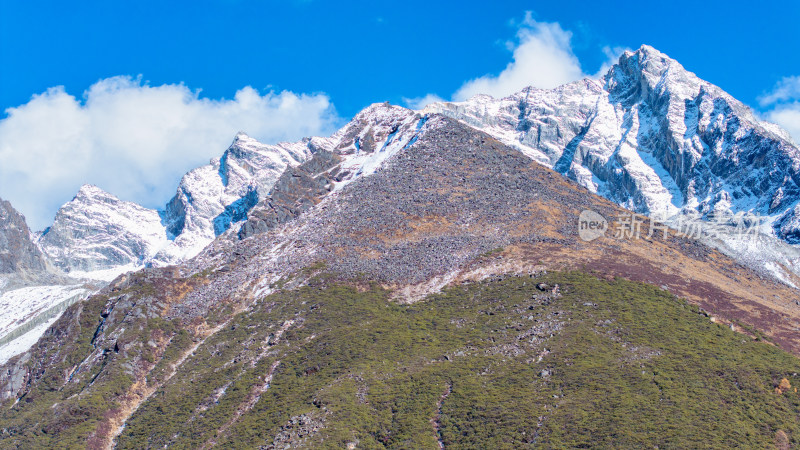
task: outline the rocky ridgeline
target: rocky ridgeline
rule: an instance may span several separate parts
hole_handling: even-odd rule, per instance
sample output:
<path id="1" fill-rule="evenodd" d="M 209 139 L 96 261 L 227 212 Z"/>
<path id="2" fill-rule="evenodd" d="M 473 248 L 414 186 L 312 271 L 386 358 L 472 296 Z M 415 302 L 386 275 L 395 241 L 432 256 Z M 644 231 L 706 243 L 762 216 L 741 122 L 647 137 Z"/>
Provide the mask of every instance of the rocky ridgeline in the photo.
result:
<path id="1" fill-rule="evenodd" d="M 341 181 L 344 174 L 339 173 L 341 157 L 326 150 L 319 150 L 311 159 L 299 166 L 287 169 L 276 182 L 269 196 L 262 203 L 248 211 L 247 219 L 239 229 L 238 235 L 240 239 L 264 232 L 293 219 L 314 206 L 332 190 L 335 181 Z M 332 173 L 328 172 L 335 167 L 338 169 Z"/>
<path id="2" fill-rule="evenodd" d="M 748 211 L 767 216 L 763 230 L 791 243 L 799 242 L 800 223 L 797 202 L 800 197 L 800 152 L 786 132 L 775 125 L 759 121 L 749 108 L 712 84 L 700 79 L 673 60 L 651 47 L 645 46 L 634 52 L 626 52 L 601 80 L 582 80 L 550 90 L 529 88 L 503 99 L 479 96 L 462 103 L 441 103 L 430 105 L 424 111 L 445 114 L 486 132 L 614 202 L 643 214 L 670 216 L 692 208 L 701 214 Z"/>
<path id="3" fill-rule="evenodd" d="M 333 135 L 274 145 L 265 145 L 241 133 L 219 159 L 185 174 L 174 196 L 160 213 L 130 205 L 106 193 L 87 196 L 92 202 L 68 203 L 40 242 L 60 267 L 82 273 L 104 271 L 105 278 L 145 265 L 177 264 L 195 255 L 231 227 L 243 238 L 286 222 L 320 200 L 335 185 L 339 190 L 353 179 L 374 173 L 384 160 L 414 141 L 428 114 L 440 113 L 484 132 L 619 205 L 646 215 L 671 216 L 693 210 L 704 216 L 749 211 L 766 216 L 762 230 L 790 243 L 797 242 L 800 187 L 800 153 L 781 128 L 757 120 L 749 109 L 717 87 L 696 77 L 677 62 L 647 45 L 634 52 L 626 52 L 601 80 L 580 80 L 549 90 L 529 88 L 501 100 L 479 95 L 463 103 L 435 103 L 419 113 L 383 103 L 367 107 Z M 298 167 L 319 153 L 316 164 L 338 168 L 336 174 L 320 167 Z M 793 255 L 785 255 L 780 265 L 800 266 Z M 341 163 L 324 159 L 330 154 L 342 159 Z"/>
<path id="4" fill-rule="evenodd" d="M 233 224 L 245 220 L 248 212 L 259 200 L 268 194 L 276 180 L 290 167 L 298 165 L 311 156 L 310 140 L 274 145 L 262 144 L 240 132 L 222 157 L 189 172 L 181 180 L 176 194 L 161 212 L 123 201 L 95 186 L 83 186 L 73 200 L 60 207 L 53 224 L 41 234 L 38 240 L 39 245 L 59 269 L 79 276 L 109 280 L 120 274 L 145 266 L 159 266 L 178 263 L 196 254 Z"/>
<path id="5" fill-rule="evenodd" d="M 253 221 L 241 230 L 242 236 L 259 229 L 281 223 L 307 209 L 330 183 L 324 177 L 342 179 L 369 174 L 372 168 L 364 166 L 359 174 L 342 166 L 339 174 L 320 177 L 327 167 L 338 164 L 340 156 L 351 156 L 357 160 L 365 155 L 380 154 L 387 156 L 392 153 L 386 149 L 392 141 L 398 141 L 403 133 L 413 129 L 419 116 L 411 110 L 386 104 L 376 104 L 364 110 L 338 132 L 327 138 L 305 138 L 297 142 L 266 145 L 240 132 L 221 157 L 184 175 L 179 184 L 176 194 L 160 212 L 119 199 L 95 186 L 83 186 L 74 199 L 60 209 L 52 226 L 40 235 L 39 244 L 60 269 L 77 275 L 109 280 L 120 274 L 145 266 L 160 266 L 179 263 L 196 255 L 219 235 L 233 227 L 238 230 L 256 204 L 267 196 L 276 211 L 269 213 L 256 209 Z M 397 118 L 405 119 L 403 130 L 397 130 L 401 123 Z M 269 218 L 270 213 L 279 219 Z"/>
<path id="6" fill-rule="evenodd" d="M 240 133 L 222 157 L 183 176 L 177 193 L 161 213 L 161 232 L 159 236 L 137 229 L 124 220 L 77 221 L 98 231 L 91 239 L 85 237 L 68 218 L 82 215 L 67 205 L 50 230 L 62 230 L 43 241 L 48 254 L 58 255 L 60 266 L 78 265 L 79 271 L 173 264 L 194 256 L 219 235 L 234 227 L 242 238 L 285 222 L 326 195 L 327 186 L 372 173 L 381 161 L 397 150 L 396 142 L 409 143 L 426 114 L 439 112 L 483 131 L 537 161 L 622 206 L 647 215 L 672 216 L 694 209 L 704 216 L 749 211 L 766 216 L 763 230 L 793 244 L 798 226 L 795 209 L 799 194 L 800 153 L 781 128 L 758 121 L 749 109 L 717 87 L 696 77 L 677 62 L 647 45 L 635 52 L 626 52 L 601 80 L 581 80 L 549 90 L 529 88 L 502 100 L 480 95 L 466 102 L 433 104 L 420 113 L 382 103 L 370 106 L 332 136 L 269 146 Z M 322 150 L 343 159 L 337 174 L 297 168 Z M 135 222 L 154 224 L 155 211 L 148 211 Z M 91 208 L 119 208 L 119 203 L 99 200 Z M 94 251 L 97 239 L 107 241 L 102 252 Z M 105 227 L 115 232 L 99 237 Z M 90 215 L 111 218 L 112 213 Z M 75 263 L 65 261 L 74 254 Z M 255 206 L 269 196 L 271 200 Z"/>
<path id="7" fill-rule="evenodd" d="M 187 273 L 200 273 L 214 266 L 220 274 L 213 282 L 188 295 L 186 301 L 176 306 L 175 315 L 184 319 L 202 316 L 233 289 L 246 292 L 310 265 L 323 261 L 327 268 L 347 279 L 367 278 L 389 284 L 415 284 L 446 275 L 486 252 L 512 244 L 545 242 L 569 245 L 577 238 L 576 219 L 581 208 L 592 208 L 610 215 L 612 205 L 598 201 L 576 184 L 568 182 L 488 135 L 447 117 L 431 115 L 416 134 L 405 137 L 414 141 L 410 147 L 407 140 L 399 142 L 400 151 L 384 162 L 373 174 L 346 181 L 336 181 L 337 174 L 349 163 L 346 154 L 337 165 L 329 167 L 336 159 L 325 157 L 321 180 L 314 199 L 319 204 L 290 222 L 281 220 L 274 200 L 268 197 L 252 211 L 268 211 L 269 226 L 248 228 L 246 223 L 242 226 L 244 241 L 233 234 L 216 241 L 187 265 Z M 536 205 L 553 205 L 553 217 Z M 285 194 L 277 190 L 274 194 L 284 199 Z M 288 174 L 286 179 L 299 179 Z"/>
<path id="8" fill-rule="evenodd" d="M 220 234 L 226 231 L 232 224 L 247 219 L 247 213 L 258 201 L 266 196 L 279 178 L 288 168 L 296 166 L 311 157 L 314 147 L 311 138 L 295 143 L 282 143 L 275 145 L 265 145 L 240 132 L 219 160 L 212 160 L 210 164 L 190 171 L 182 178 L 176 194 L 170 201 L 162 213 L 166 227 L 166 233 L 172 241 L 163 248 L 148 262 L 158 265 L 178 263 L 197 254 Z"/>
<path id="9" fill-rule="evenodd" d="M 576 208 L 590 208 L 612 219 L 621 212 L 583 191 L 579 185 L 618 204 L 645 214 L 678 214 L 694 208 L 702 214 L 751 210 L 768 216 L 767 229 L 779 237 L 793 243 L 797 189 L 798 151 L 781 129 L 758 121 L 745 106 L 646 45 L 635 52 L 626 52 L 601 81 L 584 80 L 549 90 L 529 88 L 502 100 L 480 95 L 464 103 L 440 103 L 418 112 L 387 104 L 370 105 L 330 137 L 307 138 L 298 142 L 264 145 L 241 133 L 221 157 L 186 174 L 163 211 L 150 210 L 119 199 L 95 187 L 86 186 L 57 215 L 55 223 L 37 238 L 39 244 L 58 267 L 72 275 L 109 279 L 138 267 L 180 264 L 207 249 L 199 258 L 186 264 L 188 274 L 216 270 L 218 275 L 204 293 L 189 292 L 189 301 L 177 304 L 176 316 L 202 316 L 215 299 L 269 290 L 272 281 L 321 260 L 348 277 L 366 276 L 390 284 L 422 283 L 434 277 L 444 277 L 484 252 L 510 245 L 544 243 L 574 245 Z M 779 260 L 770 259 L 774 245 L 758 251 L 730 251 L 749 266 L 800 267 L 796 252 Z M 705 254 L 705 247 L 681 241 L 688 253 Z M 567 184 L 555 171 L 577 182 Z"/>
<path id="10" fill-rule="evenodd" d="M 84 273 L 120 268 L 123 272 L 137 267 L 140 262 L 152 257 L 168 241 L 158 212 L 140 206 L 134 203 L 123 201 L 95 186 L 84 185 L 72 200 L 61 207 L 57 213 L 54 223 L 39 236 L 38 243 L 49 258 L 58 268 L 67 273 L 73 272 Z M 111 278 L 118 274 L 115 270 Z"/>
<path id="11" fill-rule="evenodd" d="M 23 274 L 33 274 L 47 271 L 46 258 L 31 239 L 31 234 L 24 217 L 13 208 L 9 202 L 0 199 L 0 274 L 18 273 Z"/>

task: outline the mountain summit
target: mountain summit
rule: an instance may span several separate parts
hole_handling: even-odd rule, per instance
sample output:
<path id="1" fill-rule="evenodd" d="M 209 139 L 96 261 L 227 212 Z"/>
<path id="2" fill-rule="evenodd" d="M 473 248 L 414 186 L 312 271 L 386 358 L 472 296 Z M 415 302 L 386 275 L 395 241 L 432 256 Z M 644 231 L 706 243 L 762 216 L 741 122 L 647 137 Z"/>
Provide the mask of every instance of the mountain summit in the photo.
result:
<path id="1" fill-rule="evenodd" d="M 800 286 L 800 249 L 796 245 L 800 228 L 799 150 L 779 127 L 758 120 L 748 108 L 719 88 L 698 78 L 671 58 L 647 45 L 634 52 L 625 52 L 600 80 L 585 79 L 547 90 L 530 87 L 501 100 L 481 94 L 465 102 L 432 104 L 420 112 L 386 104 L 371 104 L 332 136 L 307 138 L 297 142 L 264 145 L 241 131 L 221 156 L 181 177 L 174 197 L 159 211 L 124 202 L 96 187 L 85 186 L 57 214 L 54 223 L 34 241 L 53 264 L 77 279 L 87 278 L 107 282 L 121 274 L 141 268 L 179 264 L 196 256 L 219 237 L 242 239 L 288 223 L 355 179 L 377 173 L 385 162 L 421 136 L 428 117 L 439 113 L 486 133 L 532 159 L 625 208 L 668 222 L 673 228 L 692 220 L 712 221 L 711 237 L 701 236 L 704 241 L 767 277 L 776 277 L 791 286 Z M 734 232 L 744 214 L 756 215 L 755 228 L 764 233 L 755 241 L 744 241 Z"/>
<path id="2" fill-rule="evenodd" d="M 790 244 L 800 243 L 800 187 L 800 152 L 781 128 L 758 120 L 750 109 L 714 85 L 704 81 L 653 47 L 643 46 L 635 52 L 626 51 L 600 80 L 581 80 L 549 90 L 530 87 L 501 100 L 481 95 L 465 102 L 431 104 L 419 116 L 435 113 L 446 115 L 485 132 L 613 202 L 637 212 L 665 220 L 685 216 L 703 218 L 732 217 L 743 212 L 760 216 L 760 232 Z M 387 109 L 378 104 L 368 107 L 330 138 L 308 138 L 295 143 L 262 144 L 241 131 L 221 157 L 184 175 L 174 196 L 160 212 L 137 209 L 135 221 L 111 219 L 112 212 L 92 215 L 109 217 L 110 222 L 98 221 L 96 231 L 114 230 L 99 238 L 115 248 L 114 255 L 103 254 L 82 237 L 69 238 L 66 215 L 78 214 L 71 201 L 42 240 L 42 247 L 62 267 L 102 279 L 138 266 L 176 264 L 196 255 L 219 235 L 245 224 L 249 211 L 275 188 L 282 192 L 292 179 L 286 172 L 308 161 L 317 151 L 340 152 L 346 147 L 355 164 L 364 159 L 363 173 L 389 154 L 382 150 L 372 163 L 364 155 L 391 145 L 399 136 L 393 125 L 385 129 L 390 116 L 413 116 L 415 112 L 398 107 Z M 769 267 L 787 266 L 789 270 L 763 268 L 788 281 L 800 272 L 800 260 L 796 252 L 777 241 L 753 249 L 761 260 L 780 255 Z M 99 196 L 86 196 L 100 210 L 115 203 Z M 731 256 L 742 252 L 731 243 L 722 243 Z M 261 226 L 254 220 L 245 226 L 244 235 Z M 80 255 L 71 262 L 62 261 L 60 255 Z M 95 208 L 84 201 L 78 210 Z M 295 206 L 285 205 L 281 208 L 298 211 Z M 356 172 L 337 175 L 352 177 Z M 301 201 L 294 197 L 285 201 Z"/>
<path id="3" fill-rule="evenodd" d="M 759 121 L 749 108 L 712 84 L 701 80 L 674 60 L 649 46 L 643 46 L 635 52 L 625 52 L 600 80 L 582 80 L 550 90 L 527 88 L 502 100 L 480 95 L 463 103 L 439 103 L 428 106 L 425 111 L 446 114 L 484 131 L 524 152 L 537 161 L 575 180 L 590 190 L 634 211 L 666 218 L 690 209 L 700 214 L 750 212 L 765 216 L 764 231 L 790 243 L 797 243 L 800 224 L 795 206 L 799 200 L 800 152 L 786 132 L 773 124 Z"/>

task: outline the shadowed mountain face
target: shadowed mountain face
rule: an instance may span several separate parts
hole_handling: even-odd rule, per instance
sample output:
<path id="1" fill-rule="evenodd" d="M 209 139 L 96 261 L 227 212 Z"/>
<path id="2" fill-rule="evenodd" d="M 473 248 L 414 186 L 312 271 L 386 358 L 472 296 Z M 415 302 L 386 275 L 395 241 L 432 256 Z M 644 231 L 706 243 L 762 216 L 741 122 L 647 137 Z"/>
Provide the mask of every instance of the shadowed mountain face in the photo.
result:
<path id="1" fill-rule="evenodd" d="M 743 441 L 757 447 L 779 438 L 800 436 L 794 417 L 800 412 L 800 400 L 793 391 L 800 352 L 798 292 L 762 277 L 696 241 L 659 232 L 648 238 L 648 222 L 537 163 L 518 150 L 453 119 L 378 104 L 366 112 L 376 120 L 360 120 L 347 136 L 380 136 L 370 148 L 353 144 L 333 147 L 283 174 L 275 189 L 251 210 L 256 226 L 228 230 L 197 257 L 178 267 L 144 270 L 118 279 L 99 294 L 69 308 L 31 351 L 10 361 L 0 372 L 1 424 L 0 447 L 64 445 L 130 448 L 170 446 L 276 448 L 286 445 L 354 447 L 513 446 L 536 443 L 558 447 L 603 442 L 610 446 L 695 446 L 707 439 L 721 446 Z M 585 209 L 608 219 L 609 230 L 589 242 L 580 238 L 578 218 Z M 642 220 L 641 235 L 614 235 L 627 220 Z M 602 424 L 593 435 L 581 435 L 593 423 Z M 730 427 L 711 427 L 733 416 Z M 620 433 L 636 424 L 637 434 Z"/>
<path id="2" fill-rule="evenodd" d="M 31 240 L 30 232 L 23 216 L 14 209 L 9 202 L 0 199 L 0 273 L 42 272 L 46 270 L 47 265 L 41 252 Z"/>

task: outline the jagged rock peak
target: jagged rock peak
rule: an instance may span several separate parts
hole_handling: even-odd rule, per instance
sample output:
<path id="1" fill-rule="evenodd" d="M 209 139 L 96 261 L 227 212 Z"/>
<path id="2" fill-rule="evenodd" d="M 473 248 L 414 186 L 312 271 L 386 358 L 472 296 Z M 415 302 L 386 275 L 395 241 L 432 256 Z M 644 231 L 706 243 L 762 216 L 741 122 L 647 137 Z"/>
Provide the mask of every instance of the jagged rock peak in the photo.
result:
<path id="1" fill-rule="evenodd" d="M 0 198 L 0 273 L 16 273 L 22 271 L 43 272 L 48 268 L 45 258 L 31 240 L 31 234 L 23 215 L 16 211 L 10 203 Z"/>
<path id="2" fill-rule="evenodd" d="M 244 150 L 253 149 L 261 149 L 268 148 L 269 146 L 261 142 L 242 131 L 239 131 L 234 137 L 233 141 L 229 147 L 226 151 L 226 153 L 232 149 L 240 149 Z"/>
<path id="3" fill-rule="evenodd" d="M 90 198 L 101 197 L 110 197 L 116 199 L 118 198 L 108 192 L 97 186 L 90 184 L 83 184 L 79 189 L 73 199 L 73 200 L 78 199 Z"/>
<path id="4" fill-rule="evenodd" d="M 640 48 L 634 51 L 632 50 L 625 50 L 621 56 L 621 59 L 632 58 L 636 58 L 641 62 L 651 62 L 655 64 L 666 65 L 677 64 L 680 66 L 677 61 L 669 57 L 668 55 L 649 45 L 643 43 Z"/>
<path id="5" fill-rule="evenodd" d="M 342 154 L 359 153 L 371 153 L 378 151 L 391 141 L 390 137 L 395 136 L 401 124 L 406 123 L 410 120 L 414 120 L 421 116 L 418 112 L 399 106 L 384 103 L 374 103 L 360 111 L 351 121 L 331 136 L 330 141 L 335 152 Z"/>
<path id="6" fill-rule="evenodd" d="M 718 87 L 701 79 L 664 53 L 645 45 L 635 51 L 625 52 L 600 81 L 581 80 L 552 89 L 527 88 L 503 99 L 477 96 L 465 102 L 431 104 L 421 112 L 446 114 L 485 132 L 624 207 L 643 213 L 672 216 L 684 212 L 708 214 L 712 211 L 749 212 L 769 216 L 765 228 L 771 225 L 777 237 L 793 243 L 800 242 L 800 208 L 792 209 L 800 197 L 800 151 L 780 127 L 759 120 L 749 108 Z"/>
<path id="7" fill-rule="evenodd" d="M 137 267 L 166 243 L 166 235 L 158 212 L 141 206 L 135 203 L 122 200 L 96 186 L 85 184 L 79 190 L 73 199 L 62 206 L 57 213 L 53 224 L 39 238 L 38 242 L 40 247 L 51 259 L 55 265 L 66 272 L 82 273 L 112 270 L 107 277 L 116 276 L 118 268 L 120 273 Z"/>

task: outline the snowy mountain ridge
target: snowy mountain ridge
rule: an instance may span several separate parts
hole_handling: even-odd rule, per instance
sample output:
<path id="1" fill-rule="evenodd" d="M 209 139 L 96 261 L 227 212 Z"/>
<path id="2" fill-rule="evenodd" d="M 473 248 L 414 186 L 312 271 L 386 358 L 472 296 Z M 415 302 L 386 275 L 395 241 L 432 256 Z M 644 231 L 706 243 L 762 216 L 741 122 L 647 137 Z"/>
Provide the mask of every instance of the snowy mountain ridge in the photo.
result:
<path id="1" fill-rule="evenodd" d="M 38 241 L 44 250 L 62 267 L 76 275 L 107 279 L 136 267 L 175 264 L 195 256 L 220 234 L 245 222 L 249 211 L 268 195 L 289 168 L 295 169 L 321 151 L 333 152 L 345 160 L 329 181 L 333 191 L 354 178 L 374 172 L 397 148 L 399 142 L 409 143 L 428 115 L 443 114 L 485 132 L 595 192 L 633 211 L 665 219 L 691 213 L 704 218 L 747 212 L 763 216 L 762 231 L 790 244 L 800 243 L 800 151 L 780 127 L 758 120 L 749 108 L 714 85 L 704 81 L 667 56 L 647 45 L 625 53 L 601 80 L 584 79 L 552 89 L 528 88 L 500 100 L 482 94 L 460 103 L 435 103 L 418 112 L 385 104 L 370 105 L 330 137 L 306 138 L 298 142 L 265 145 L 240 132 L 222 157 L 187 173 L 163 211 L 146 210 L 120 201 L 107 194 L 98 194 L 92 207 L 67 203 L 53 225 Z M 279 189 L 288 190 L 293 180 L 288 173 Z M 781 261 L 785 265 L 800 267 L 794 257 Z M 282 209 L 295 211 L 285 216 L 290 218 L 300 209 L 287 204 Z M 71 232 L 77 225 L 92 232 Z M 117 207 L 127 212 L 122 214 L 109 211 Z M 289 198 L 298 203 L 309 199 Z M 67 254 L 76 256 L 69 264 Z"/>
<path id="2" fill-rule="evenodd" d="M 182 178 L 175 196 L 162 211 L 146 208 L 135 203 L 122 200 L 96 186 L 83 185 L 73 199 L 60 208 L 52 225 L 38 235 L 31 233 L 22 217 L 6 202 L 0 205 L 0 269 L 0 308 L 4 311 L 0 319 L 0 363 L 29 348 L 69 305 L 86 297 L 104 283 L 146 266 L 161 266 L 178 263 L 197 254 L 230 226 L 247 218 L 247 212 L 264 196 L 287 167 L 297 165 L 311 156 L 311 140 L 273 145 L 265 145 L 240 132 L 222 157 L 189 172 Z"/>
<path id="3" fill-rule="evenodd" d="M 290 166 L 296 166 L 311 157 L 313 147 L 308 140 L 292 143 L 280 143 L 276 145 L 266 145 L 240 132 L 220 159 L 212 161 L 207 165 L 192 170 L 181 179 L 176 195 L 170 200 L 162 214 L 166 233 L 171 241 L 145 263 L 158 266 L 177 263 L 194 256 L 233 224 L 246 219 L 246 213 L 262 198 L 267 195 L 279 176 Z"/>
<path id="4" fill-rule="evenodd" d="M 142 262 L 151 258 L 168 242 L 158 212 L 143 207 L 131 202 L 123 201 L 95 186 L 84 185 L 72 200 L 60 208 L 52 226 L 45 230 L 37 239 L 39 246 L 55 265 L 67 273 L 77 277 L 92 277 L 95 272 L 112 279 L 123 272 L 135 268 L 137 262 Z"/>
<path id="5" fill-rule="evenodd" d="M 305 138 L 295 143 L 263 144 L 241 132 L 221 157 L 182 176 L 174 197 L 160 211 L 123 201 L 95 186 L 84 186 L 57 214 L 53 225 L 35 237 L 35 245 L 25 253 L 33 265 L 52 264 L 73 277 L 73 283 L 38 283 L 40 290 L 15 291 L 33 285 L 0 277 L 6 293 L 0 302 L 19 304 L 20 311 L 45 311 L 76 298 L 73 288 L 87 279 L 109 281 L 123 273 L 146 267 L 178 264 L 196 256 L 220 236 L 235 240 L 282 225 L 340 192 L 354 180 L 380 172 L 427 131 L 449 124 L 439 114 L 480 130 L 615 203 L 642 214 L 663 218 L 697 215 L 706 219 L 746 212 L 763 216 L 761 231 L 773 238 L 756 244 L 739 242 L 737 236 L 723 234 L 716 246 L 750 267 L 759 266 L 792 286 L 800 285 L 800 253 L 796 245 L 800 241 L 800 151 L 785 132 L 775 125 L 759 121 L 749 108 L 717 87 L 701 79 L 652 47 L 645 46 L 634 52 L 626 52 L 601 80 L 585 79 L 547 90 L 530 87 L 500 100 L 482 94 L 462 103 L 435 103 L 418 112 L 386 103 L 369 105 L 332 136 Z M 44 323 L 36 314 L 24 315 L 18 327 Z M 6 234 L 19 236 L 17 219 Z M 38 249 L 47 257 L 45 263 L 35 256 Z"/>
<path id="6" fill-rule="evenodd" d="M 55 265 L 71 276 L 109 281 L 121 274 L 146 266 L 160 266 L 178 263 L 195 255 L 232 224 L 246 219 L 246 212 L 268 193 L 272 185 L 288 166 L 297 165 L 310 157 L 311 151 L 304 142 L 266 145 L 240 132 L 222 157 L 189 172 L 181 179 L 176 194 L 161 211 L 146 208 L 131 202 L 123 201 L 95 186 L 84 185 L 72 200 L 60 208 L 52 225 L 37 236 L 37 244 Z"/>
<path id="7" fill-rule="evenodd" d="M 600 195 L 636 212 L 666 218 L 691 209 L 704 216 L 745 211 L 765 216 L 764 231 L 790 243 L 800 243 L 800 187 L 800 152 L 786 132 L 776 125 L 759 121 L 749 108 L 712 84 L 702 80 L 662 53 L 643 45 L 638 51 L 625 53 L 602 79 L 576 81 L 551 90 L 529 88 L 502 99 L 481 95 L 461 103 L 436 103 L 425 108 L 423 112 L 444 114 L 484 131 Z"/>

